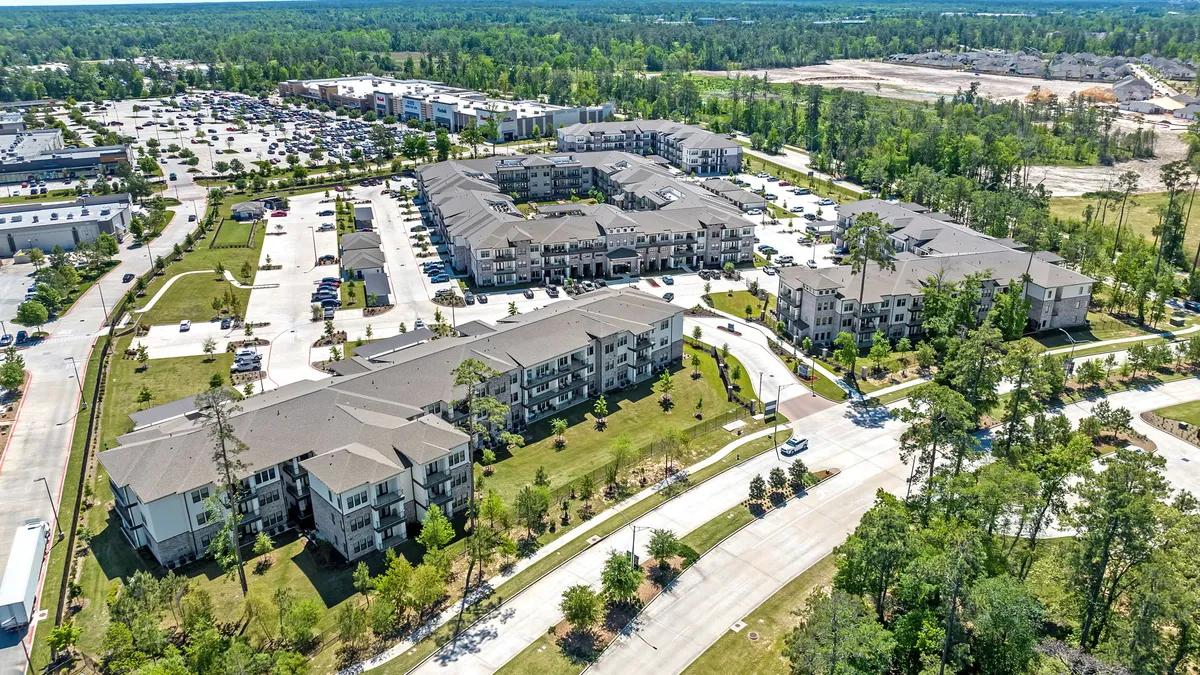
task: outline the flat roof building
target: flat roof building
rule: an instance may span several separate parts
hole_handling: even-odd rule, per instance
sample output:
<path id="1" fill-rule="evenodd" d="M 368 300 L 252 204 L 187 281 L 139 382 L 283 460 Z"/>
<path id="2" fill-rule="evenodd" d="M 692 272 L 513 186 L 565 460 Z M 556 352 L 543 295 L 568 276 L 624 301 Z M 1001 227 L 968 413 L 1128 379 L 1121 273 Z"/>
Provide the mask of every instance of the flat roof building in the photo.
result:
<path id="1" fill-rule="evenodd" d="M 82 198 L 73 201 L 18 204 L 0 206 L 0 255 L 11 256 L 19 251 L 38 248 L 48 253 L 58 246 L 70 251 L 83 242 L 92 242 L 101 234 L 113 235 L 118 241 L 122 241 L 132 219 L 132 200 L 128 193 Z"/>
<path id="2" fill-rule="evenodd" d="M 457 133 L 472 120 L 480 128 L 490 119 L 495 119 L 503 141 L 532 137 L 535 125 L 542 135 L 549 135 L 552 129 L 582 122 L 599 122 L 612 117 L 613 103 L 590 106 L 559 106 L 535 100 L 511 100 L 490 98 L 483 93 L 428 80 L 402 80 L 386 77 L 366 75 L 313 80 L 290 80 L 279 84 L 279 95 L 323 102 L 332 106 L 356 108 L 363 112 L 372 111 L 382 116 L 391 115 L 398 119 L 431 122 Z"/>
<path id="3" fill-rule="evenodd" d="M 17 183 L 36 180 L 59 180 L 69 178 L 94 178 L 106 175 L 114 175 L 120 162 L 130 162 L 130 152 L 128 146 L 108 146 L 73 148 L 64 147 L 62 131 L 58 129 L 27 130 L 23 121 L 13 122 L 9 113 L 0 119 L 0 183 Z"/>

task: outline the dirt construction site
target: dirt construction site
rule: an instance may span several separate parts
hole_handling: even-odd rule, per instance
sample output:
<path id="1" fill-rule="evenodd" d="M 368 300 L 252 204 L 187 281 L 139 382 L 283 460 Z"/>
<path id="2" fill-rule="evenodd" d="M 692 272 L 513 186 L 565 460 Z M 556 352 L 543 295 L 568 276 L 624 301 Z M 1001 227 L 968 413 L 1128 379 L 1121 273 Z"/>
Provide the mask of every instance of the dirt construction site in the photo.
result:
<path id="1" fill-rule="evenodd" d="M 818 84 L 887 97 L 918 101 L 930 101 L 942 96 L 952 96 L 959 90 L 967 90 L 973 82 L 979 82 L 979 91 L 983 95 L 994 100 L 1023 99 L 1035 85 L 1051 90 L 1062 99 L 1073 93 L 1094 87 L 1096 83 L 986 74 L 976 75 L 968 71 L 945 70 L 876 61 L 852 60 L 838 60 L 829 63 L 802 67 L 747 71 L 697 71 L 697 74 L 720 77 L 737 75 L 761 77 L 765 71 L 771 83 L 787 83 Z"/>

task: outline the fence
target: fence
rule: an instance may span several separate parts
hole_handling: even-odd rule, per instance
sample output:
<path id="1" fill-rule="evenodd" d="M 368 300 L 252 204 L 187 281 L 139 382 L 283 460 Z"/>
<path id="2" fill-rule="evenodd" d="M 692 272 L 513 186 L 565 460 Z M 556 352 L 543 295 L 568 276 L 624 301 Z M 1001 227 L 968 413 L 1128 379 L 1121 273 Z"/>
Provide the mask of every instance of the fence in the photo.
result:
<path id="1" fill-rule="evenodd" d="M 721 359 L 716 347 L 696 340 L 688 335 L 683 338 L 686 343 L 694 348 L 707 352 L 717 362 L 719 375 L 724 386 L 728 401 L 735 403 L 746 410 L 751 415 L 756 413 L 756 401 L 742 396 L 735 391 L 726 365 Z"/>
<path id="2" fill-rule="evenodd" d="M 586 474 L 551 490 L 552 503 L 556 503 L 576 492 L 585 476 L 590 476 L 594 485 L 604 485 L 610 472 L 620 468 L 615 461 L 610 461 Z M 748 415 L 746 408 L 739 407 L 707 419 L 683 430 L 690 440 L 707 434 Z M 635 450 L 635 459 L 627 463 L 626 466 L 651 459 L 657 459 L 670 450 L 679 451 L 680 449 L 674 440 L 665 440 L 659 439 L 646 444 Z"/>

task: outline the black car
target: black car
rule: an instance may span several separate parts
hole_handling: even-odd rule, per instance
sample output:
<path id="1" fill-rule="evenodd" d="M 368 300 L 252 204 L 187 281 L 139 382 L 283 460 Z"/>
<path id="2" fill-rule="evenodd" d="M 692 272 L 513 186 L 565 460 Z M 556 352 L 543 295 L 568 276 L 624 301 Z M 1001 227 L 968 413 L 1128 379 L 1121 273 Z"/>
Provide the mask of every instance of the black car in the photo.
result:
<path id="1" fill-rule="evenodd" d="M 127 273 L 123 275 L 122 280 L 123 283 L 129 283 L 135 278 L 135 274 L 131 273 Z"/>
<path id="2" fill-rule="evenodd" d="M 487 304 L 488 300 L 488 295 L 480 293 L 476 297 L 479 303 L 483 304 Z"/>
<path id="3" fill-rule="evenodd" d="M 547 295 L 552 298 L 556 298 L 559 297 L 559 291 L 556 287 L 552 286 L 548 286 L 546 289 Z"/>
<path id="4" fill-rule="evenodd" d="M 534 293 L 532 289 L 525 289 L 523 292 L 524 297 L 528 299 L 533 299 L 534 297 Z"/>
<path id="5" fill-rule="evenodd" d="M 476 300 L 475 296 L 471 291 L 467 291 L 464 296 L 465 303 L 468 305 L 474 305 Z"/>
<path id="6" fill-rule="evenodd" d="M 220 327 L 222 330 L 226 330 L 230 329 L 232 323 L 230 317 L 223 317 L 220 323 Z"/>

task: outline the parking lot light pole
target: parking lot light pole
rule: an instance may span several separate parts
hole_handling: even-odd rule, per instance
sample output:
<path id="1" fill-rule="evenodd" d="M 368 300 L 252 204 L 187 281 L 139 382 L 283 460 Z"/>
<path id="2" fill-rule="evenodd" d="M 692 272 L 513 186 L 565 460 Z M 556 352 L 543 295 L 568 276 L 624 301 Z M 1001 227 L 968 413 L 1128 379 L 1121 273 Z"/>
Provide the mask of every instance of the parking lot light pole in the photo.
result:
<path id="1" fill-rule="evenodd" d="M 59 523 L 59 519 L 57 507 L 55 505 L 48 486 L 48 481 L 43 477 L 38 477 L 32 482 L 42 482 L 45 488 L 46 492 L 52 511 L 54 518 L 54 523 L 57 534 L 59 540 L 62 540 L 64 536 Z"/>

